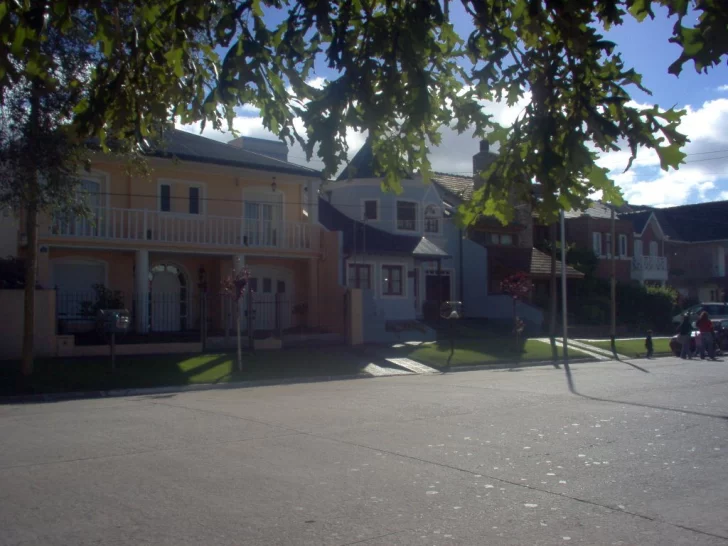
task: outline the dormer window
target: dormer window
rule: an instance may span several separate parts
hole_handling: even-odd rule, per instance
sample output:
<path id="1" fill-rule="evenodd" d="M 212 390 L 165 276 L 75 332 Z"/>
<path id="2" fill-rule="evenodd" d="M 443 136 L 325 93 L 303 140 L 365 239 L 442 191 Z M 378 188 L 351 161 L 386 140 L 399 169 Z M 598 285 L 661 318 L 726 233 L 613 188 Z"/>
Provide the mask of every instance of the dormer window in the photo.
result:
<path id="1" fill-rule="evenodd" d="M 440 219 L 441 215 L 438 207 L 434 205 L 428 205 L 425 210 L 425 232 L 430 233 L 439 233 L 440 229 Z"/>

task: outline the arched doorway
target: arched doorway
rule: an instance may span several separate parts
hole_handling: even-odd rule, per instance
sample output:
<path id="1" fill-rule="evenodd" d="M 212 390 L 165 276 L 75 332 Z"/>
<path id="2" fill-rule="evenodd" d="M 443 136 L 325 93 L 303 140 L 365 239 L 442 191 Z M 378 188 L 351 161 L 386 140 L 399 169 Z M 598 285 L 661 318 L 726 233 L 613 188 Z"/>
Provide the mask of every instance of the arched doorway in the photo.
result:
<path id="1" fill-rule="evenodd" d="M 152 332 L 172 332 L 186 330 L 188 322 L 188 279 L 182 268 L 176 265 L 166 263 L 156 265 L 151 268 L 149 276 L 150 282 L 150 293 L 149 310 Z"/>

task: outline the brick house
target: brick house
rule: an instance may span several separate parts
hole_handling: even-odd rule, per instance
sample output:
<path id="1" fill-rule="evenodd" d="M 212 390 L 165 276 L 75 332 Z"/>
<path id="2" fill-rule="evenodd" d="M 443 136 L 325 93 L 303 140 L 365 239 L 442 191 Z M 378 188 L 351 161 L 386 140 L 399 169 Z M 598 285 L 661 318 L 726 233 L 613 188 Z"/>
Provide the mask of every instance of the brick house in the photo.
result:
<path id="1" fill-rule="evenodd" d="M 682 294 L 701 301 L 725 301 L 727 297 L 728 279 L 726 275 L 728 247 L 728 200 L 660 209 L 647 209 L 621 215 L 633 223 L 635 232 L 635 246 L 642 249 L 642 263 L 646 265 L 656 257 L 664 256 L 669 284 L 677 289 Z"/>

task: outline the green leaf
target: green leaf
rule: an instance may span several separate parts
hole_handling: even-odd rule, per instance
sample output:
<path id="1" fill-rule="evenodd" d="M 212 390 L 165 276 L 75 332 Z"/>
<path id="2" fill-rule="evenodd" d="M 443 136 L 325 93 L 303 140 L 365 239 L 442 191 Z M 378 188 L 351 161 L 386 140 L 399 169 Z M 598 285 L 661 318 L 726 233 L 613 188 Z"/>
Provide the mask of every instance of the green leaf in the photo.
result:
<path id="1" fill-rule="evenodd" d="M 682 162 L 683 164 L 686 154 L 681 151 L 681 147 L 677 144 L 672 144 L 670 145 L 661 147 L 659 146 L 654 149 L 656 151 L 660 159 L 661 168 L 666 171 L 671 167 L 677 169 Z"/>

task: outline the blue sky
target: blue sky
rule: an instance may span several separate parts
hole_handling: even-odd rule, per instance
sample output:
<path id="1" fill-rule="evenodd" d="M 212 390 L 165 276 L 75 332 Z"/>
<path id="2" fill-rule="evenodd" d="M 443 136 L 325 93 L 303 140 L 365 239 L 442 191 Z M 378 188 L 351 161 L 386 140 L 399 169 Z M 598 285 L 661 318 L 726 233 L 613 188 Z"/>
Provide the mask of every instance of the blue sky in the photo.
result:
<path id="1" fill-rule="evenodd" d="M 648 105 L 657 104 L 664 108 L 675 106 L 688 110 L 681 130 L 692 140 L 685 149 L 688 163 L 678 170 L 666 173 L 660 170 L 656 154 L 641 153 L 632 169 L 626 173 L 627 156 L 625 152 L 615 152 L 601 158 L 599 163 L 608 168 L 630 202 L 659 206 L 666 206 L 722 199 L 728 200 L 728 67 L 725 63 L 706 74 L 697 74 L 692 65 L 686 65 L 679 78 L 668 73 L 668 66 L 679 56 L 679 47 L 668 42 L 674 21 L 668 19 L 665 11 L 658 11 L 656 19 L 640 23 L 629 17 L 625 18 L 625 24 L 610 30 L 606 37 L 615 42 L 627 66 L 631 66 L 643 75 L 643 84 L 653 92 L 651 97 L 635 88 L 632 96 L 637 103 Z M 468 134 L 459 135 L 445 128 L 441 147 L 432 149 L 431 160 L 436 171 L 467 175 L 472 171 L 471 159 L 479 144 Z M 265 138 L 274 138 L 263 127 L 254 109 L 241 109 L 234 125 L 241 134 Z M 472 27 L 458 2 L 452 4 L 451 18 L 460 34 L 466 36 Z M 522 107 L 510 108 L 504 105 L 495 104 L 488 107 L 500 122 L 508 123 Z M 364 135 L 349 131 L 350 158 L 364 142 Z M 303 152 L 296 146 L 291 149 L 290 161 L 302 164 L 306 162 Z M 336 77 L 319 62 L 317 76 L 321 78 Z M 206 129 L 205 135 L 224 141 L 232 139 L 231 134 L 216 134 Z M 313 161 L 308 165 L 320 169 L 321 163 Z"/>

